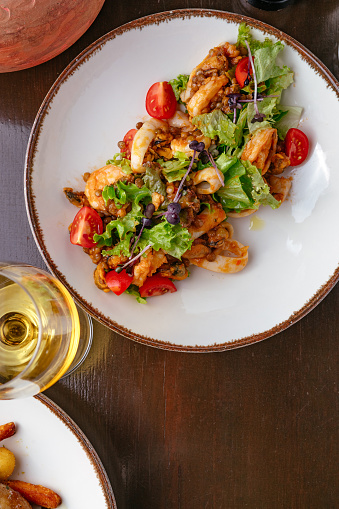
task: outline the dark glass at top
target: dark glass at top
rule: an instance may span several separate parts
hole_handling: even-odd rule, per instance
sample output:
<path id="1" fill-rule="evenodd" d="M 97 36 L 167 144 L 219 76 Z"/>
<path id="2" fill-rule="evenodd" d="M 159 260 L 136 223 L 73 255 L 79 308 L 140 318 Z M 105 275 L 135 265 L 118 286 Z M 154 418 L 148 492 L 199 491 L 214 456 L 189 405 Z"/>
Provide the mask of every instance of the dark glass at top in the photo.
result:
<path id="1" fill-rule="evenodd" d="M 253 5 L 253 6 L 261 9 L 266 10 L 272 11 L 281 9 L 290 5 L 295 1 L 293 0 L 247 0 L 249 4 Z"/>

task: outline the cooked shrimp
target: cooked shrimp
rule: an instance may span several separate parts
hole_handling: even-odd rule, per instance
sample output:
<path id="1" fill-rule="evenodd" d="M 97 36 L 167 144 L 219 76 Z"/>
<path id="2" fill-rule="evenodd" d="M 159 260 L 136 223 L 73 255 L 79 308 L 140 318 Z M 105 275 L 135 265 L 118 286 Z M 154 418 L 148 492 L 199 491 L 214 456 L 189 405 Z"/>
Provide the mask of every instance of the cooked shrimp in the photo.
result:
<path id="1" fill-rule="evenodd" d="M 168 130 L 168 124 L 163 121 L 152 118 L 143 123 L 142 127 L 138 130 L 134 137 L 131 150 L 131 168 L 134 173 L 143 173 L 144 171 L 142 164 L 147 150 L 150 144 L 155 137 L 157 129 L 164 130 Z"/>
<path id="2" fill-rule="evenodd" d="M 271 194 L 279 201 L 284 202 L 287 197 L 291 187 L 292 183 L 292 178 L 278 177 L 271 175 L 267 179 L 270 189 Z"/>
<path id="3" fill-rule="evenodd" d="M 183 112 L 179 110 L 177 110 L 173 117 L 169 119 L 168 118 L 168 122 L 169 126 L 179 128 L 183 130 L 187 130 L 191 132 L 195 129 L 191 122 L 190 121 L 188 115 Z"/>
<path id="4" fill-rule="evenodd" d="M 210 261 L 205 258 L 190 259 L 191 263 L 202 268 L 216 272 L 227 273 L 235 273 L 240 271 L 247 265 L 248 259 L 248 246 L 244 246 L 238 241 L 227 239 L 224 243 L 224 250 L 216 256 L 215 261 Z"/>
<path id="5" fill-rule="evenodd" d="M 209 58 L 209 54 L 204 60 L 193 69 L 191 73 L 185 90 L 181 93 L 180 98 L 184 103 L 187 103 L 193 95 L 192 90 L 192 85 L 193 79 L 197 72 L 204 64 Z"/>
<path id="6" fill-rule="evenodd" d="M 109 268 L 112 269 L 116 269 L 118 266 L 119 265 L 123 264 L 128 261 L 128 257 L 122 254 L 118 254 L 120 255 L 113 255 L 108 257 L 107 262 Z"/>
<path id="7" fill-rule="evenodd" d="M 173 154 L 176 152 L 182 152 L 191 158 L 193 155 L 193 151 L 189 147 L 190 142 L 194 140 L 205 143 L 205 148 L 209 148 L 211 144 L 211 139 L 201 134 L 197 135 L 196 131 L 197 131 L 196 127 L 190 122 L 188 115 L 184 113 L 179 110 L 177 110 L 173 117 L 170 119 L 168 121 L 169 126 L 179 128 L 181 129 L 181 136 L 178 138 L 174 138 L 171 142 L 171 150 Z"/>
<path id="8" fill-rule="evenodd" d="M 208 106 L 212 99 L 219 91 L 222 87 L 228 83 L 228 78 L 224 75 L 212 77 L 205 83 L 201 86 L 189 101 L 186 105 L 190 117 L 194 117 L 200 114 L 204 108 Z"/>
<path id="9" fill-rule="evenodd" d="M 118 167 L 110 164 L 92 172 L 86 183 L 85 194 L 91 206 L 97 210 L 101 211 L 105 210 L 105 204 L 103 199 L 101 195 L 101 191 L 103 190 L 106 185 L 112 185 L 123 178 L 126 179 L 128 176 Z"/>
<path id="10" fill-rule="evenodd" d="M 209 208 L 207 207 L 199 214 L 196 217 L 193 223 L 188 229 L 193 239 L 196 239 L 204 234 L 216 226 L 223 221 L 226 217 L 226 215 L 220 204 L 212 204 Z"/>
<path id="11" fill-rule="evenodd" d="M 183 91 L 180 97 L 183 102 L 186 103 L 189 101 L 193 94 L 192 89 L 193 80 L 199 70 L 204 71 L 211 69 L 222 70 L 220 69 L 227 70 L 228 68 L 228 62 L 224 55 L 221 54 L 224 45 L 222 44 L 210 50 L 207 56 L 203 59 L 201 63 L 196 66 L 192 71 L 189 78 L 186 89 L 187 90 Z"/>
<path id="12" fill-rule="evenodd" d="M 213 166 L 202 169 L 195 173 L 193 178 L 193 182 L 196 187 L 199 194 L 212 194 L 222 187 L 222 183 L 221 179 L 216 170 Z"/>
<path id="13" fill-rule="evenodd" d="M 133 279 L 132 283 L 138 286 L 142 286 L 146 279 L 148 277 L 155 273 L 158 268 L 165 263 L 167 263 L 167 258 L 162 250 L 156 251 L 150 248 L 147 252 L 145 257 L 142 256 L 139 262 L 134 266 L 134 270 Z"/>
<path id="14" fill-rule="evenodd" d="M 241 158 L 243 160 L 248 160 L 259 169 L 260 169 L 263 176 L 267 171 L 271 163 L 272 159 L 276 152 L 277 140 L 278 142 L 277 130 L 272 128 L 258 130 L 246 144 L 242 153 Z"/>

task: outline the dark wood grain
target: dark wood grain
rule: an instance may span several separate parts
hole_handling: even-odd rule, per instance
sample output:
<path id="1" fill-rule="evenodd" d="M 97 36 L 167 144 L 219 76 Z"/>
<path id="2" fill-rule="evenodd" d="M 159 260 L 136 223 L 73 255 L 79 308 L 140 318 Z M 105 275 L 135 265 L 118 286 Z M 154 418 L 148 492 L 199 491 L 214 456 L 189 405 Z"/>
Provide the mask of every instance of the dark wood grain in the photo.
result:
<path id="1" fill-rule="evenodd" d="M 337 381 L 339 325 L 339 290 L 337 286 L 315 309 L 299 322 L 279 335 L 245 348 L 214 354 L 185 354 L 155 349 L 127 340 L 95 322 L 93 347 L 84 365 L 73 375 L 46 391 L 47 395 L 67 412 L 83 430 L 98 452 L 111 481 L 119 509 L 334 509 L 339 507 L 338 478 L 338 414 Z M 106 0 L 103 9 L 91 27 L 71 48 L 52 60 L 33 69 L 0 75 L 0 166 L 1 172 L 0 195 L 0 259 L 26 261 L 42 268 L 44 264 L 32 237 L 25 211 L 23 184 L 24 158 L 30 130 L 39 107 L 49 88 L 67 64 L 81 51 L 100 36 L 122 24 L 142 16 L 171 9 L 195 7 L 230 11 L 257 18 L 282 30 L 298 40 L 314 53 L 339 79 L 338 42 L 339 9 L 337 0 L 301 0 L 279 12 L 265 12 L 252 7 L 245 0 L 203 1 L 132 0 L 128 2 Z M 279 279 L 276 275 L 271 283 L 279 292 Z"/>

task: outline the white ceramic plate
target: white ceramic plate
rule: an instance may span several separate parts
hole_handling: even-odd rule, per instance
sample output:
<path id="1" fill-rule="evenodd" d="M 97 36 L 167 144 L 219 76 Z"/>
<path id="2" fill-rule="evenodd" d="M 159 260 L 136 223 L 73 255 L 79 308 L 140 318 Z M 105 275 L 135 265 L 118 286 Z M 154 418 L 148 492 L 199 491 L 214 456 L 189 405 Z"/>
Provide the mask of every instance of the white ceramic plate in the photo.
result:
<path id="1" fill-rule="evenodd" d="M 58 493 L 63 500 L 58 509 L 116 509 L 116 505 L 113 493 L 106 473 L 99 458 L 89 441 L 73 421 L 56 405 L 44 395 L 25 399 L 4 401 L 0 401 L 0 424 L 14 421 L 17 428 L 16 434 L 0 443 L 13 452 L 16 457 L 16 466 L 11 478 L 45 486 Z"/>
<path id="2" fill-rule="evenodd" d="M 338 279 L 339 239 L 335 228 L 339 214 L 337 199 L 339 188 L 337 124 L 339 116 L 338 83 L 320 61 L 293 39 L 272 27 L 239 15 L 213 11 L 189 10 L 157 14 L 128 24 L 104 36 L 75 59 L 56 81 L 42 105 L 33 128 L 27 153 L 26 172 L 26 190 L 27 208 L 36 241 L 48 266 L 86 310 L 103 323 L 129 337 L 153 346 L 184 351 L 216 351 L 248 344 L 270 336 L 284 329 L 305 315 L 328 293 Z M 116 145 L 126 132 L 145 116 L 144 101 L 147 90 L 153 82 L 174 78 L 180 73 L 188 73 L 200 62 L 210 49 L 224 41 L 235 42 L 239 24 L 244 19 L 253 29 L 253 34 L 260 39 L 266 36 L 281 39 L 286 45 L 281 63 L 291 66 L 295 73 L 295 84 L 283 95 L 283 104 L 303 106 L 302 128 L 311 140 L 310 153 L 307 161 L 294 172 L 293 191 L 289 200 L 277 211 L 262 207 L 256 215 L 263 227 L 250 229 L 254 217 L 233 220 L 236 239 L 249 247 L 249 263 L 243 272 L 232 275 L 217 274 L 194 267 L 189 278 L 177 284 L 178 292 L 149 300 L 147 305 L 141 305 L 128 295 L 119 297 L 99 291 L 93 283 L 93 265 L 87 255 L 69 243 L 67 228 L 77 211 L 64 198 L 61 188 L 69 186 L 83 191 L 82 174 L 102 166 L 118 150 Z"/>

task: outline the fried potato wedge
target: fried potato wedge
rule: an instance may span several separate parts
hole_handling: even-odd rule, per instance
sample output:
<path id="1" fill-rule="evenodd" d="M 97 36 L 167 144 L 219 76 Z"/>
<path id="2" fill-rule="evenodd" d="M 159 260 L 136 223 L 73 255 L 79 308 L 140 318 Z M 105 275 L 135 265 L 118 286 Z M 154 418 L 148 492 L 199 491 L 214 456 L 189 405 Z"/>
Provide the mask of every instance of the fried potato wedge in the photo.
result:
<path id="1" fill-rule="evenodd" d="M 0 426 L 0 441 L 1 441 L 14 435 L 16 431 L 15 423 L 13 422 L 9 422 Z"/>
<path id="2" fill-rule="evenodd" d="M 60 505 L 62 501 L 60 496 L 56 493 L 50 489 L 40 485 L 36 485 L 22 481 L 16 480 L 9 480 L 4 483 L 24 497 L 28 502 L 41 506 L 48 509 L 55 509 Z"/>

